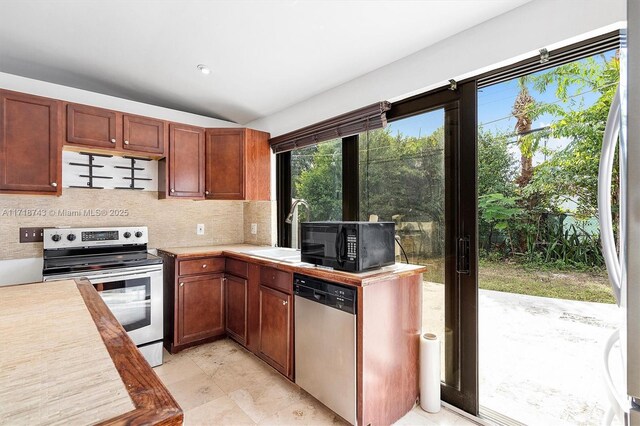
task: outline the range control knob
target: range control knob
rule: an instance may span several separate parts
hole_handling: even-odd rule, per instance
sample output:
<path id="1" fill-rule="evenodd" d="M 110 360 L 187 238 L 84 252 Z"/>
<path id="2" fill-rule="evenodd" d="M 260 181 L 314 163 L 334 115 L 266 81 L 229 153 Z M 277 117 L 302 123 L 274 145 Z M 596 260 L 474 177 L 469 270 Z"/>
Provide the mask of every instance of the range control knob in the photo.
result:
<path id="1" fill-rule="evenodd" d="M 123 236 L 125 237 L 123 238 L 129 238 L 131 237 L 131 233 L 127 231 L 128 232 L 124 232 Z"/>
<path id="2" fill-rule="evenodd" d="M 70 241 L 74 241 L 76 239 L 76 235 L 74 234 L 68 234 L 67 236 L 67 240 Z"/>
<path id="3" fill-rule="evenodd" d="M 61 236 L 59 234 L 55 234 L 51 236 L 51 239 L 55 242 L 57 242 L 61 240 Z"/>
<path id="4" fill-rule="evenodd" d="M 143 233 L 141 231 L 137 231 L 135 234 L 136 237 L 139 238 L 143 236 Z"/>

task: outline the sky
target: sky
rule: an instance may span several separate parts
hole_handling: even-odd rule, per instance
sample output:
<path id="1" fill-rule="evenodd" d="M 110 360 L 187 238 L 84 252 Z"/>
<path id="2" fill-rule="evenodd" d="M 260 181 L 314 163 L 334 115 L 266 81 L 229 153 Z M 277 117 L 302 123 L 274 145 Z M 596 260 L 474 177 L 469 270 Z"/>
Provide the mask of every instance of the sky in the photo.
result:
<path id="1" fill-rule="evenodd" d="M 480 126 L 487 130 L 494 132 L 510 133 L 514 131 L 516 121 L 511 112 L 513 104 L 519 92 L 518 80 L 514 79 L 483 88 L 478 91 L 478 122 Z M 444 111 L 440 109 L 423 114 L 396 121 L 389 124 L 392 134 L 399 132 L 405 135 L 416 136 L 430 134 L 444 124 Z M 580 94 L 585 90 L 578 87 L 572 87 L 569 91 L 570 95 L 574 97 L 568 102 L 573 102 L 577 108 L 582 103 L 585 107 L 591 105 L 598 99 L 598 94 L 594 92 Z M 549 86 L 545 92 L 541 93 L 537 91 L 529 84 L 530 94 L 539 102 L 551 103 L 559 101 L 555 94 L 556 88 L 555 84 Z M 553 122 L 554 117 L 546 113 L 536 120 L 531 127 L 535 129 L 546 126 Z M 564 147 L 569 141 L 565 139 L 548 139 L 546 148 L 557 149 Z M 544 154 L 540 153 L 534 157 L 534 164 L 538 164 L 544 160 Z M 607 61 L 615 54 L 615 49 L 604 54 Z M 517 147 L 514 143 L 512 150 L 513 155 L 518 155 Z M 551 71 L 545 70 L 534 74 L 538 75 Z"/>

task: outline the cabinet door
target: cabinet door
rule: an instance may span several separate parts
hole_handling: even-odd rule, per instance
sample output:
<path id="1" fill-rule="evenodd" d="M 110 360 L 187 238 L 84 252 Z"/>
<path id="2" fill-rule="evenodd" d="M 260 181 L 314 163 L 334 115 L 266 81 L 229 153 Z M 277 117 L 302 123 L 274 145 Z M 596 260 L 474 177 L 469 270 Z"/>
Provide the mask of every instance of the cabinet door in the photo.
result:
<path id="1" fill-rule="evenodd" d="M 165 122 L 161 120 L 157 120 L 145 117 L 130 115 L 123 115 L 123 149 L 129 151 L 133 151 L 157 154 L 161 154 L 164 152 L 165 140 Z"/>
<path id="2" fill-rule="evenodd" d="M 207 139 L 206 183 L 207 198 L 214 199 L 240 200 L 245 198 L 244 165 L 244 149 L 245 133 L 244 129 L 226 129 L 208 132 Z"/>
<path id="3" fill-rule="evenodd" d="M 291 303 L 292 299 L 290 295 L 269 288 L 261 285 L 259 290 L 260 308 L 260 322 L 259 345 L 258 350 L 262 358 L 283 374 L 287 376 L 291 376 L 291 352 L 292 348 L 291 341 L 291 318 L 292 310 Z"/>
<path id="4" fill-rule="evenodd" d="M 242 345 L 246 345 L 247 331 L 247 280 L 231 275 L 226 275 L 226 291 L 225 295 L 226 311 L 226 329 L 228 334 Z"/>
<path id="5" fill-rule="evenodd" d="M 61 187 L 61 160 L 60 144 L 61 140 L 60 117 L 60 103 L 55 100 L 5 91 L 0 91 L 0 190 L 50 193 L 57 194 Z"/>
<path id="6" fill-rule="evenodd" d="M 223 278 L 222 274 L 218 274 L 178 279 L 176 312 L 177 318 L 177 331 L 176 344 L 180 345 L 200 340 L 206 338 L 224 334 L 225 330 L 224 321 L 224 293 Z"/>
<path id="7" fill-rule="evenodd" d="M 175 197 L 198 198 L 204 198 L 204 177 L 205 155 L 205 135 L 203 129 L 195 127 L 176 124 L 170 124 L 169 153 L 169 196 Z"/>
<path id="8" fill-rule="evenodd" d="M 77 144 L 105 148 L 115 148 L 117 139 L 116 128 L 117 113 L 114 111 L 81 105 L 67 104 L 67 129 L 66 142 L 73 144 Z"/>

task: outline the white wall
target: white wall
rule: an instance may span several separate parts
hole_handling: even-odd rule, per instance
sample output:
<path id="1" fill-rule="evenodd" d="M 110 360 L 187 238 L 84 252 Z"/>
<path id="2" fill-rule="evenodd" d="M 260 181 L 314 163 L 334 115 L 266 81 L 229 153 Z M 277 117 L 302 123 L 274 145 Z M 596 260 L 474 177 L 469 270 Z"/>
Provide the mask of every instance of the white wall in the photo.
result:
<path id="1" fill-rule="evenodd" d="M 270 132 L 273 137 L 381 100 L 396 100 L 442 86 L 450 79 L 460 80 L 529 57 L 545 46 L 549 50 L 618 28 L 626 18 L 626 0 L 535 0 L 522 6 L 406 57 L 279 112 L 246 124 L 250 127 Z M 371 54 L 375 54 L 375 47 L 371 46 Z"/>
<path id="2" fill-rule="evenodd" d="M 37 80 L 0 72 L 0 88 L 77 103 L 157 118 L 202 127 L 240 127 L 238 124 L 226 121 L 142 103 L 88 91 Z"/>

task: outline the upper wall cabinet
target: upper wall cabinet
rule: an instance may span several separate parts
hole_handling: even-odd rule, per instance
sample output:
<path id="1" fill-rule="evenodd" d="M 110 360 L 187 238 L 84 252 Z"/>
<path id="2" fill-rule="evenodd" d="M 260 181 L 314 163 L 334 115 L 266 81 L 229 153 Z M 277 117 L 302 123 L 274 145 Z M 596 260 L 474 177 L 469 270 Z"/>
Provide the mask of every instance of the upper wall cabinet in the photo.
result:
<path id="1" fill-rule="evenodd" d="M 205 133 L 203 128 L 171 123 L 169 127 L 169 149 L 168 158 L 161 160 L 158 169 L 159 183 L 159 198 L 173 197 L 199 199 L 204 199 L 205 163 Z"/>
<path id="2" fill-rule="evenodd" d="M 164 153 L 166 131 L 167 124 L 163 121 L 139 116 L 123 114 L 123 150 L 128 151 L 145 152 L 155 154 L 160 154 Z"/>
<path id="3" fill-rule="evenodd" d="M 111 149 L 116 148 L 118 138 L 117 129 L 117 113 L 114 111 L 82 105 L 67 104 L 67 130 L 66 139 L 67 143 L 95 147 Z"/>
<path id="4" fill-rule="evenodd" d="M 223 129 L 207 129 L 206 160 L 206 199 L 243 200 L 270 200 L 270 165 L 271 161 L 269 143 L 268 145 L 269 134 L 251 129 L 223 128 Z"/>
<path id="5" fill-rule="evenodd" d="M 56 100 L 7 91 L 0 90 L 0 191 L 18 193 L 20 192 L 59 195 L 61 186 L 61 103 Z"/>
<path id="6" fill-rule="evenodd" d="M 115 151 L 130 155 L 134 154 L 151 157 L 160 157 L 164 155 L 167 138 L 167 129 L 168 125 L 165 121 L 146 117 L 122 113 L 115 111 L 77 104 L 66 104 L 66 143 L 68 147 L 76 146 L 79 150 L 91 147 L 101 150 Z"/>

